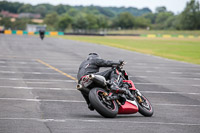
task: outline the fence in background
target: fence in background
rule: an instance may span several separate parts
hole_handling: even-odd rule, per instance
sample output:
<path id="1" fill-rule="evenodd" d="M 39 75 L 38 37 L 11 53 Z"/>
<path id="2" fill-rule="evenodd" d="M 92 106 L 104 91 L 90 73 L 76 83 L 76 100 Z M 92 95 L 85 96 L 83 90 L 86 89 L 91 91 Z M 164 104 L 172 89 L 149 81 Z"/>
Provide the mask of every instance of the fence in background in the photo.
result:
<path id="1" fill-rule="evenodd" d="M 11 36 L 11 34 L 22 35 L 36 35 L 40 33 L 38 32 L 30 32 L 19 30 L 6 30 L 2 33 L 6 34 L 10 34 Z M 45 32 L 45 35 L 64 35 L 64 32 Z"/>
<path id="2" fill-rule="evenodd" d="M 94 33 L 96 34 L 90 33 L 69 33 L 59 32 L 54 31 L 50 32 L 45 32 L 45 35 L 57 36 L 58 35 L 77 35 L 94 36 L 134 36 L 139 37 L 156 38 L 200 38 L 200 35 L 183 35 L 173 34 L 175 35 L 169 34 L 102 34 Z M 30 32 L 19 30 L 3 30 L 5 31 L 1 31 L 1 33 L 8 34 L 25 35 L 36 35 L 40 33 L 38 32 Z"/>

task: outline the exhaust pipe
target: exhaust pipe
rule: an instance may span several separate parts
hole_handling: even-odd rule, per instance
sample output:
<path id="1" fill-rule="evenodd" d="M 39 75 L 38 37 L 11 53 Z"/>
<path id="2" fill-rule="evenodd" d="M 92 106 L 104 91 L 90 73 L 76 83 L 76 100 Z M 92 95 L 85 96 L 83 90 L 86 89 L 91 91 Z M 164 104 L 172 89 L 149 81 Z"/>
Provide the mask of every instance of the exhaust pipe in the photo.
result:
<path id="1" fill-rule="evenodd" d="M 102 86 L 106 86 L 107 84 L 106 85 L 106 81 L 105 77 L 104 77 L 100 75 L 98 75 L 90 74 L 89 76 L 89 80 L 90 79 L 96 83 Z"/>
<path id="2" fill-rule="evenodd" d="M 79 90 L 84 87 L 80 84 L 79 84 L 75 87 Z"/>
<path id="3" fill-rule="evenodd" d="M 95 78 L 95 75 L 94 74 L 90 74 L 89 76 L 89 80 L 90 78 L 91 80 Z"/>
<path id="4" fill-rule="evenodd" d="M 80 84 L 79 84 L 76 86 L 77 90 L 78 90 L 87 94 L 89 94 L 90 89 L 89 91 L 89 89 L 84 87 Z"/>

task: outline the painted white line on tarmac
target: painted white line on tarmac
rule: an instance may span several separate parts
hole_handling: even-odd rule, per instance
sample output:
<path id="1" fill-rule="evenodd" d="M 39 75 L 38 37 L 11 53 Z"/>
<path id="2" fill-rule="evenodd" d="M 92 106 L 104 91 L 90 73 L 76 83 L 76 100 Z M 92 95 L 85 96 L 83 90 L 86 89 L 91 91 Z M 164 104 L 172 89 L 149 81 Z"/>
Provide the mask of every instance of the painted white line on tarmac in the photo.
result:
<path id="1" fill-rule="evenodd" d="M 74 87 L 70 88 L 60 88 L 54 87 L 56 88 L 49 87 L 51 88 L 37 87 L 21 87 L 7 86 L 0 86 L 0 88 L 15 89 L 31 90 L 54 90 L 61 91 L 59 90 L 66 91 L 76 91 L 78 90 L 74 88 L 76 87 L 72 88 Z M 179 94 L 194 95 L 200 95 L 200 93 L 195 93 L 191 92 L 187 93 L 189 92 L 170 92 L 156 91 L 141 91 L 142 93 L 151 94 Z"/>
<path id="2" fill-rule="evenodd" d="M 139 68 L 152 70 L 153 69 L 164 69 L 173 68 L 173 70 L 182 70 L 183 69 L 184 70 L 189 69 L 196 70 L 200 70 L 200 67 L 186 67 L 180 66 L 182 67 L 178 66 L 166 66 L 162 65 L 158 66 L 149 66 L 149 64 L 143 65 L 135 65 L 134 63 L 132 67 L 129 66 L 131 66 L 130 63 L 127 67 L 131 69 Z"/>
<path id="3" fill-rule="evenodd" d="M 167 76 L 169 77 L 157 76 L 129 76 L 129 78 L 150 78 L 148 79 L 157 78 L 155 79 L 159 78 L 158 79 L 164 78 L 162 79 L 178 79 L 183 80 L 181 79 L 195 80 L 200 80 L 200 78 L 189 78 L 175 77 L 171 77 Z"/>
<path id="4" fill-rule="evenodd" d="M 200 85 L 196 84 L 175 84 L 161 83 L 136 83 L 138 82 L 134 83 L 134 84 L 141 85 L 157 85 L 170 86 L 190 86 L 199 87 Z"/>
<path id="5" fill-rule="evenodd" d="M 39 82 L 43 81 L 41 82 L 71 82 L 71 80 L 69 81 L 65 79 L 61 80 L 63 79 L 58 80 L 56 79 L 29 79 L 15 78 L 0 78 L 0 80 L 4 80 L 17 81 L 24 81 L 22 82 L 30 81 L 34 81 L 36 84 L 39 80 Z"/>
<path id="6" fill-rule="evenodd" d="M 162 74 L 169 73 L 174 75 L 175 74 L 180 75 L 187 74 L 191 74 L 191 72 L 185 72 L 187 71 L 183 72 L 179 72 L 171 71 L 173 72 L 167 71 L 157 71 L 143 70 L 145 71 L 139 70 L 141 71 L 135 70 L 127 70 L 127 72 L 138 73 L 157 73 L 157 74 L 161 73 Z M 199 75 L 200 73 L 193 72 L 192 74 L 195 75 Z"/>
<path id="7" fill-rule="evenodd" d="M 92 122 L 101 123 L 117 123 L 115 122 L 119 123 L 138 124 L 142 125 L 140 124 L 146 124 L 150 125 L 148 124 L 159 125 L 171 125 L 186 126 L 200 126 L 200 124 L 198 123 L 176 123 L 170 122 L 172 123 L 164 122 L 148 122 L 136 121 L 130 120 L 132 121 L 126 120 L 128 121 L 114 120 L 106 120 L 108 119 L 104 120 L 90 119 L 50 119 L 52 118 L 47 119 L 33 118 L 0 118 L 0 120 L 16 120 L 20 121 L 24 120 L 29 121 L 46 122 L 58 122 L 63 123 L 71 121 L 85 122 L 94 123 Z"/>
<path id="8" fill-rule="evenodd" d="M 200 93 L 195 93 L 189 92 L 191 93 L 183 92 L 170 92 L 156 91 L 141 91 L 139 92 L 150 94 L 181 94 L 194 95 L 200 95 Z"/>
<path id="9" fill-rule="evenodd" d="M 15 101 L 20 101 L 35 102 L 63 102 L 70 103 L 68 102 L 75 103 L 85 103 L 85 101 L 75 100 L 62 100 L 48 99 L 30 99 L 16 98 L 0 98 L 0 100 Z M 177 106 L 182 107 L 200 107 L 200 105 L 183 104 L 172 104 L 158 103 L 152 103 L 152 105 L 163 106 L 175 106 L 179 107 Z"/>
<path id="10" fill-rule="evenodd" d="M 52 68 L 42 67 L 37 67 L 33 66 L 35 67 L 32 66 L 28 67 L 14 66 L 0 66 L 0 68 L 13 68 L 24 69 L 28 68 L 28 69 L 32 68 L 37 69 L 50 69 Z"/>
<path id="11" fill-rule="evenodd" d="M 55 84 L 55 82 L 32 82 L 28 81 L 25 83 L 30 84 Z M 78 83 L 76 81 L 72 80 L 66 80 L 63 82 L 72 83 Z"/>
<path id="12" fill-rule="evenodd" d="M 76 91 L 78 90 L 74 88 L 76 87 L 72 88 L 59 88 L 53 87 L 55 88 L 49 87 L 50 88 L 38 87 L 21 87 L 7 86 L 0 86 L 0 88 L 14 89 L 18 89 L 29 90 L 58 90 L 71 91 Z"/>
<path id="13" fill-rule="evenodd" d="M 184 104 L 166 104 L 160 103 L 162 104 L 156 103 L 152 103 L 152 105 L 163 106 L 173 106 L 186 107 L 200 107 L 200 105 L 196 105 Z"/>
<path id="14" fill-rule="evenodd" d="M 184 74 L 181 72 L 170 72 L 168 73 L 175 74 Z"/>
<path id="15" fill-rule="evenodd" d="M 62 100 L 48 99 L 30 99 L 16 98 L 0 98 L 0 100 L 16 101 L 23 101 L 38 102 L 65 102 L 69 103 L 67 102 L 78 103 L 85 103 L 85 101 L 71 100 Z"/>
<path id="16" fill-rule="evenodd" d="M 195 87 L 200 87 L 200 85 L 198 84 L 175 84 L 161 83 L 138 83 L 136 82 L 133 84 L 138 85 L 155 85 L 159 86 L 157 85 L 168 86 L 189 86 L 192 87 L 190 86 Z M 25 83 L 30 83 L 31 85 L 31 83 L 46 84 L 56 84 L 53 82 L 47 82 L 49 81 L 45 82 L 32 82 L 29 81 Z M 65 80 L 62 82 L 76 83 L 76 81 L 72 80 Z"/>
<path id="17" fill-rule="evenodd" d="M 52 74 L 59 75 L 59 74 L 54 72 L 50 73 L 36 72 L 22 72 L 8 71 L 0 71 L 0 73 L 5 73 L 18 74 Z"/>
<path id="18" fill-rule="evenodd" d="M 152 73 L 156 72 L 157 71 L 153 71 L 147 70 L 143 72 Z"/>

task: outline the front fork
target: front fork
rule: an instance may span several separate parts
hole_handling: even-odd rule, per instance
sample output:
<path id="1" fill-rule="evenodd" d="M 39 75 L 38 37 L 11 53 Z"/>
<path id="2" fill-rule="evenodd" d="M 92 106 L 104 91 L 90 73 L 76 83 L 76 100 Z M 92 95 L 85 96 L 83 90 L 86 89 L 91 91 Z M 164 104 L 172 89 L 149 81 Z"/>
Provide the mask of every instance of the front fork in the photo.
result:
<path id="1" fill-rule="evenodd" d="M 142 95 L 138 89 L 136 89 L 135 92 L 137 100 L 139 104 L 143 102 Z"/>

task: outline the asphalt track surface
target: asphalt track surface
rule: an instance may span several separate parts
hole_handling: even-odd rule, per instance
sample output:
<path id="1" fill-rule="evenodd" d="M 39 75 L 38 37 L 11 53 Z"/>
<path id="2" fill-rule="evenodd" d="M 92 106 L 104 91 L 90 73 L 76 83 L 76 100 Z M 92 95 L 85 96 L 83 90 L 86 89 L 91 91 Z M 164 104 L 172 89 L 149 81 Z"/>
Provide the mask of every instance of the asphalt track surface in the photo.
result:
<path id="1" fill-rule="evenodd" d="M 100 45 L 68 40 L 52 38 L 46 38 L 42 41 L 36 36 L 28 36 L 6 35 L 1 34 L 0 37 L 0 133 L 107 133 L 131 133 L 135 132 L 142 133 L 200 133 L 200 66 L 182 62 L 175 61 L 157 57 Z M 77 71 L 81 61 L 85 59 L 89 52 L 96 52 L 100 54 L 102 58 L 113 60 L 123 59 L 128 62 L 125 67 L 138 89 L 150 100 L 153 105 L 155 111 L 153 117 L 144 117 L 138 113 L 129 115 L 119 115 L 113 119 L 107 119 L 102 117 L 95 111 L 89 111 L 80 93 L 75 88 L 76 82 L 72 77 L 76 77 Z"/>

